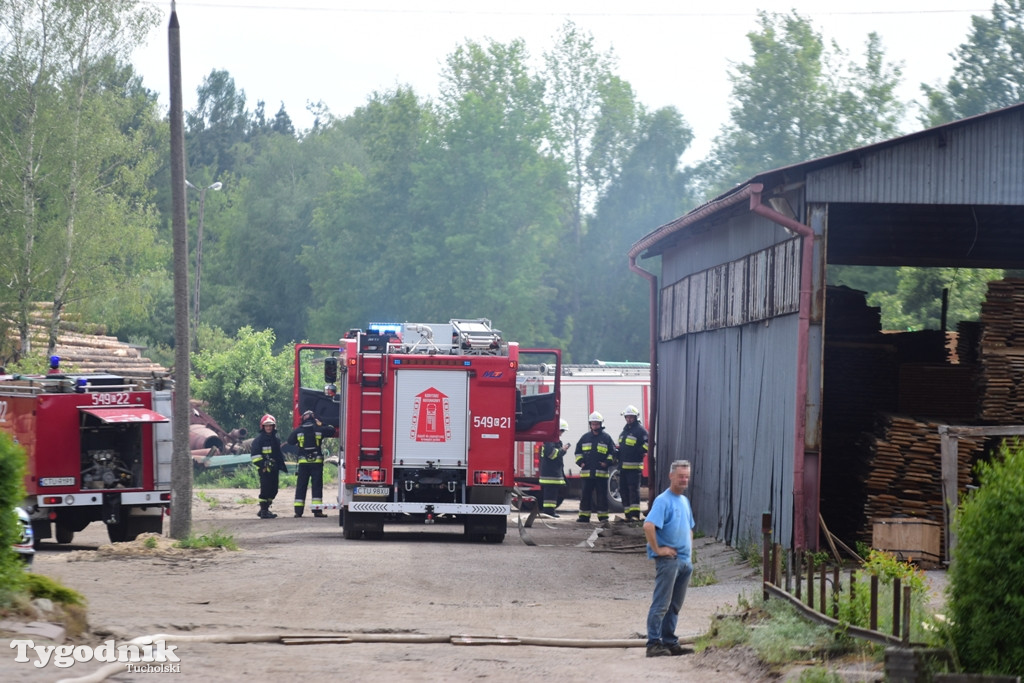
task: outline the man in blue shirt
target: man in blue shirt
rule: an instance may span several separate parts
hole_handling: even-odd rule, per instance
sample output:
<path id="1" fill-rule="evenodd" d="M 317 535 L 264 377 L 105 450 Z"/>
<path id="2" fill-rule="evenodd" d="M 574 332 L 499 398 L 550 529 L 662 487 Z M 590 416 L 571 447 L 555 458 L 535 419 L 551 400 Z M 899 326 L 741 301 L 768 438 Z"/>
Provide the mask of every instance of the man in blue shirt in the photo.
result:
<path id="1" fill-rule="evenodd" d="M 675 631 L 679 614 L 693 570 L 691 555 L 694 521 L 689 501 L 683 494 L 689 483 L 691 464 L 685 460 L 676 460 L 671 465 L 669 475 L 669 488 L 656 497 L 646 518 L 643 527 L 647 543 L 647 555 L 655 561 L 656 571 L 653 597 L 647 620 L 647 642 L 646 657 L 660 656 L 681 655 L 688 651 L 679 644 Z"/>

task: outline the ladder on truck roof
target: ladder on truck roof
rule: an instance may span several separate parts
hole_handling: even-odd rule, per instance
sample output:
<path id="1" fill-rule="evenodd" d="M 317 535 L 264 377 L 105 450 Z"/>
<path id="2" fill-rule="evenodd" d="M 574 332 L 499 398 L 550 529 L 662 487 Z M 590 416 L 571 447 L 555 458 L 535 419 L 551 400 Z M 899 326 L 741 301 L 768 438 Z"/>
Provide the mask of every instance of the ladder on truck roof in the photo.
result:
<path id="1" fill-rule="evenodd" d="M 358 468 L 362 468 L 366 462 L 370 468 L 380 468 L 382 459 L 383 431 L 383 385 L 384 355 L 360 353 L 361 370 L 360 415 L 359 435 Z"/>

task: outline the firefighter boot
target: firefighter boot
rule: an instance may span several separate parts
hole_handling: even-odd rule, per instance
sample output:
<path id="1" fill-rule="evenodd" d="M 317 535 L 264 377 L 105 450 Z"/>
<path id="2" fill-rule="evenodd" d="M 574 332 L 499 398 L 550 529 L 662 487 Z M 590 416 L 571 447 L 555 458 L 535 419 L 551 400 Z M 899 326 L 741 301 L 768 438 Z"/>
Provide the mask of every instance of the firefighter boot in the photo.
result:
<path id="1" fill-rule="evenodd" d="M 312 512 L 314 517 L 322 518 L 327 517 L 327 516 L 322 509 L 316 509 Z"/>
<path id="2" fill-rule="evenodd" d="M 269 508 L 270 504 L 269 502 L 260 502 L 260 510 L 257 516 L 262 519 L 272 519 L 278 516 L 274 513 L 270 512 Z"/>
<path id="3" fill-rule="evenodd" d="M 294 517 L 299 518 L 303 517 L 304 509 L 304 505 L 300 505 L 296 504 L 294 508 Z"/>

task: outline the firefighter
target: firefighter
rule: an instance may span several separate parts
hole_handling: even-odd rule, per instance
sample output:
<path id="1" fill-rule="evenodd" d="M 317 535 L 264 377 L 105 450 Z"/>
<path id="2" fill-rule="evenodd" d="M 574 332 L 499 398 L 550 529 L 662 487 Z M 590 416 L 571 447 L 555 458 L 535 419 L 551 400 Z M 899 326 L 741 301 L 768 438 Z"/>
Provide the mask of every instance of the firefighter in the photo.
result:
<path id="1" fill-rule="evenodd" d="M 608 522 L 608 503 L 607 499 L 609 470 L 615 461 L 617 450 L 615 442 L 611 436 L 604 431 L 604 419 L 601 413 L 595 411 L 588 416 L 590 430 L 578 440 L 575 450 L 575 462 L 581 469 L 580 475 L 582 488 L 578 523 L 589 523 L 592 510 L 597 513 L 598 522 L 604 524 Z"/>
<path id="2" fill-rule="evenodd" d="M 540 463 L 539 482 L 541 486 L 542 512 L 546 517 L 559 518 L 556 510 L 558 503 L 558 493 L 561 487 L 565 485 L 563 457 L 569 448 L 569 444 L 560 440 L 553 442 L 544 442 L 542 449 Z M 560 438 L 568 429 L 568 423 L 564 420 L 560 420 Z"/>
<path id="3" fill-rule="evenodd" d="M 252 464 L 258 468 L 260 483 L 259 503 L 260 509 L 257 516 L 262 519 L 270 519 L 278 517 L 269 510 L 270 506 L 277 494 L 279 486 L 278 473 L 282 471 L 287 472 L 280 441 L 276 432 L 276 420 L 273 415 L 265 414 L 260 418 L 260 434 L 252 441 L 251 454 Z"/>
<path id="4" fill-rule="evenodd" d="M 621 413 L 625 420 L 625 424 L 619 436 L 618 445 L 618 454 L 620 466 L 620 488 L 625 520 L 631 526 L 640 526 L 640 484 L 643 465 L 648 449 L 648 433 L 639 420 L 639 411 L 634 405 L 628 405 Z"/>
<path id="5" fill-rule="evenodd" d="M 330 425 L 325 425 L 316 418 L 313 410 L 306 410 L 302 415 L 302 423 L 287 437 L 287 443 L 298 447 L 298 462 L 294 506 L 294 517 L 302 517 L 304 511 L 307 486 L 311 479 L 312 484 L 311 501 L 314 517 L 327 517 L 321 507 L 322 503 L 324 454 L 322 450 L 322 440 L 336 435 L 336 429 Z"/>

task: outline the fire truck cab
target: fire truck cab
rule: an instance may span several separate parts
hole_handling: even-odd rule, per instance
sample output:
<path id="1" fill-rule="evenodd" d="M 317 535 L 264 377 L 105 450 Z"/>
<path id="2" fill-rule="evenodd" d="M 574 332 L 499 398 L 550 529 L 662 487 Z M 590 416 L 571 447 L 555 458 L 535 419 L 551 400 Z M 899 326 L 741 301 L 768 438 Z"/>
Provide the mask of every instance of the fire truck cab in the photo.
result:
<path id="1" fill-rule="evenodd" d="M 516 342 L 507 342 L 487 319 L 454 319 L 442 324 L 406 323 L 399 325 L 372 324 L 367 331 L 353 330 L 325 356 L 326 346 L 297 345 L 295 415 L 311 408 L 323 422 L 337 426 L 342 450 L 337 505 L 345 539 L 381 537 L 385 522 L 430 523 L 446 521 L 461 522 L 468 538 L 500 544 L 505 536 L 514 482 L 514 449 L 516 440 L 552 440 L 558 433 L 559 410 L 557 389 L 545 395 L 523 396 L 517 388 L 517 368 L 523 357 L 560 366 L 560 351 L 553 349 L 520 349 Z M 313 373 L 303 369 L 318 363 L 323 366 L 324 391 L 306 389 Z"/>

